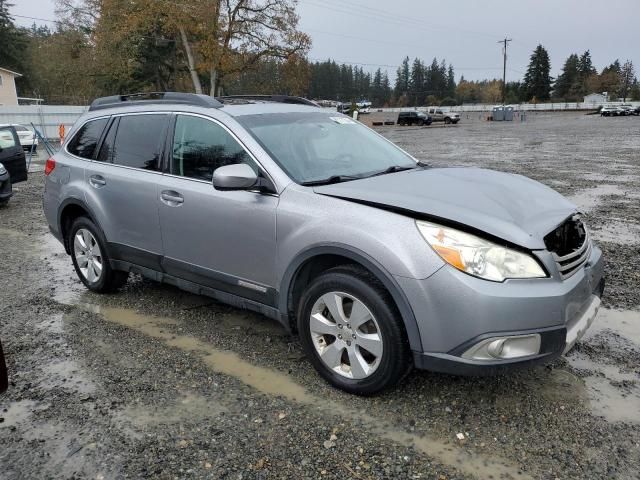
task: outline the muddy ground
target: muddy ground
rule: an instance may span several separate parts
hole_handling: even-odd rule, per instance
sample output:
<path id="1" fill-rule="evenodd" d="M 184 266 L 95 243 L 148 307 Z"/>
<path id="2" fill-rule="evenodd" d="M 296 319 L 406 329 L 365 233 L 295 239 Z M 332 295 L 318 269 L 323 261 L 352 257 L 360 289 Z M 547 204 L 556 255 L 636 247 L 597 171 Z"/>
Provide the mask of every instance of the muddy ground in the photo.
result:
<path id="1" fill-rule="evenodd" d="M 101 296 L 83 290 L 62 247 L 48 233 L 41 211 L 42 173 L 33 173 L 28 183 L 18 185 L 9 207 L 0 210 L 0 333 L 10 369 L 11 387 L 0 399 L 0 478 L 223 478 L 227 479 L 314 478 L 527 479 L 640 478 L 640 210 L 640 118 L 603 118 L 572 114 L 537 114 L 520 123 L 491 123 L 464 117 L 460 125 L 445 128 L 391 127 L 380 130 L 407 150 L 435 165 L 476 165 L 525 174 L 571 196 L 584 211 L 590 227 L 606 254 L 608 283 L 603 309 L 587 337 L 565 358 L 551 365 L 495 378 L 474 379 L 415 372 L 399 387 L 375 398 L 358 398 L 335 390 L 322 381 L 302 355 L 297 341 L 268 319 L 133 276 L 120 294 Z"/>

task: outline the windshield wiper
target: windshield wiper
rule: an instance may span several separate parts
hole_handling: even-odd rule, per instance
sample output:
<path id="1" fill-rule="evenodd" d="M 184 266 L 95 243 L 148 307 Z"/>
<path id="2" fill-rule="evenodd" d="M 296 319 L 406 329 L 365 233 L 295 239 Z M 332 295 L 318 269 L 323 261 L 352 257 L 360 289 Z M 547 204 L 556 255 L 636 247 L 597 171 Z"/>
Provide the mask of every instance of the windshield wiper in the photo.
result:
<path id="1" fill-rule="evenodd" d="M 392 165 L 384 170 L 373 173 L 368 177 L 372 177 L 382 175 L 399 172 L 413 169 L 421 167 L 427 167 L 428 164 L 421 162 L 417 162 L 415 165 L 409 166 Z"/>
<path id="2" fill-rule="evenodd" d="M 361 179 L 362 177 L 358 176 L 340 175 L 334 175 L 327 178 L 323 179 L 301 182 L 301 185 L 306 186 L 313 186 L 326 185 L 338 183 L 351 180 Z"/>

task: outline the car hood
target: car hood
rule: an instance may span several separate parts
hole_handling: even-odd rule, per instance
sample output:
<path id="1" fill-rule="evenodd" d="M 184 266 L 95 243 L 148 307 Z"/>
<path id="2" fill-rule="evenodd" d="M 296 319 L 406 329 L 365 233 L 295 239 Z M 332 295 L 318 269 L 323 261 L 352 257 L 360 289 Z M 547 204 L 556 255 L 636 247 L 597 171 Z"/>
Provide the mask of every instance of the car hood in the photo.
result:
<path id="1" fill-rule="evenodd" d="M 329 185 L 313 187 L 316 193 L 385 208 L 418 217 L 429 217 L 463 225 L 529 249 L 545 249 L 543 237 L 577 211 L 577 207 L 551 188 L 523 176 L 476 168 L 430 168 L 407 171 Z"/>

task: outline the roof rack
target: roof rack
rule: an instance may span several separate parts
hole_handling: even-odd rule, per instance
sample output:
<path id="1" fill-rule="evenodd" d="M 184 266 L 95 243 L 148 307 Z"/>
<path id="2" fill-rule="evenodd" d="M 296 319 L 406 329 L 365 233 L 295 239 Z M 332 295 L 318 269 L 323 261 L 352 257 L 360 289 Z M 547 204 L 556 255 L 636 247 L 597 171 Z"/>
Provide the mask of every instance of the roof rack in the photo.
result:
<path id="1" fill-rule="evenodd" d="M 89 111 L 111 108 L 122 106 L 158 104 L 183 104 L 209 108 L 219 108 L 223 106 L 221 102 L 209 96 L 200 94 L 173 92 L 149 92 L 147 93 L 138 93 L 126 95 L 118 95 L 99 98 L 95 99 L 89 107 Z"/>
<path id="2" fill-rule="evenodd" d="M 318 104 L 306 98 L 296 96 L 280 95 L 230 95 L 226 96 L 216 97 L 216 99 L 223 103 L 238 103 L 238 101 L 256 101 L 273 102 L 291 104 L 297 104 L 318 107 Z"/>

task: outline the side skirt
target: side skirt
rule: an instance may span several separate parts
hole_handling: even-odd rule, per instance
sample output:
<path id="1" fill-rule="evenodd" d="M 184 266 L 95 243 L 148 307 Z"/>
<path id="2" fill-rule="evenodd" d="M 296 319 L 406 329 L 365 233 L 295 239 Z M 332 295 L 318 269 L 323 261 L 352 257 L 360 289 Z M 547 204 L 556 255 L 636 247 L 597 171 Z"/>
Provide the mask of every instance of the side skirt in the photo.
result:
<path id="1" fill-rule="evenodd" d="M 172 285 L 194 294 L 207 296 L 216 300 L 234 307 L 253 311 L 275 320 L 282 324 L 287 332 L 290 332 L 289 323 L 284 321 L 277 308 L 233 294 L 202 285 L 167 274 L 150 268 L 144 267 L 125 261 L 112 259 L 110 262 L 111 267 L 115 270 L 125 271 L 139 274 L 147 278 L 158 282 Z"/>

